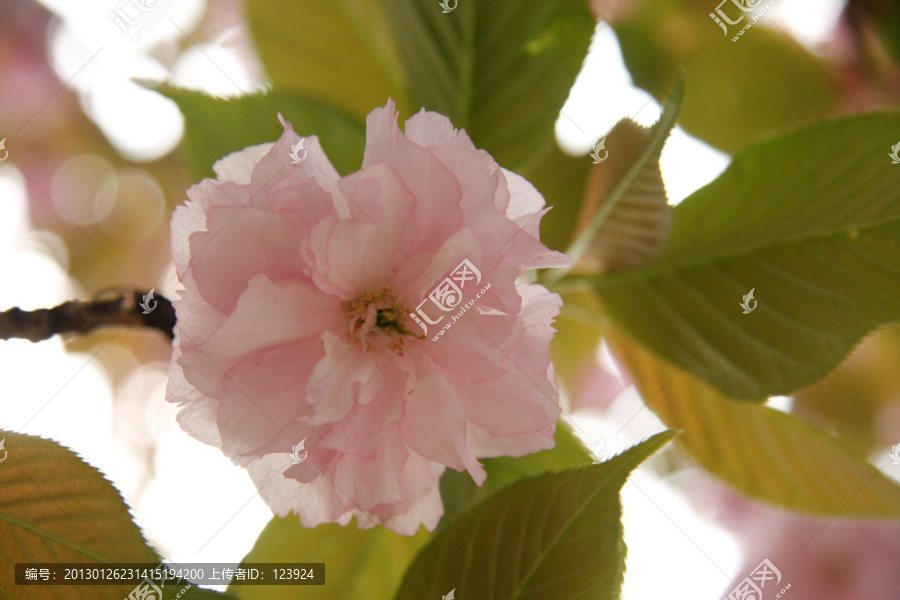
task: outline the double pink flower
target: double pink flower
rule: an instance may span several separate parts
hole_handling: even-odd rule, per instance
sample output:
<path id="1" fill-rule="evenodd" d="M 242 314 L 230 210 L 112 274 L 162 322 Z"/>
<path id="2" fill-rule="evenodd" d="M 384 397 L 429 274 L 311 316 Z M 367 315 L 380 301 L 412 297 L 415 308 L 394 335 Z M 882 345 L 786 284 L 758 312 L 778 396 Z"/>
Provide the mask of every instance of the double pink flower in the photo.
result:
<path id="1" fill-rule="evenodd" d="M 248 471 L 276 515 L 298 514 L 306 527 L 334 521 L 346 525 L 355 513 L 362 528 L 380 524 L 410 535 L 422 524 L 433 530 L 443 512 L 437 481 L 446 467 L 468 471 L 479 485 L 486 475 L 477 458 L 523 455 L 552 447 L 555 423 L 560 410 L 548 349 L 561 299 L 520 277 L 529 269 L 569 265 L 569 258 L 546 248 L 538 239 L 545 200 L 525 179 L 501 168 L 443 116 L 422 111 L 407 121 L 405 135 L 398 127 L 395 106 L 391 103 L 369 114 L 363 169 L 340 178 L 314 136 L 304 139 L 305 159 L 294 165 L 290 151 L 300 140 L 288 123 L 279 141 L 233 153 L 215 164 L 217 179 L 194 185 L 172 218 L 172 246 L 182 290 L 176 304 L 178 323 L 167 398 L 180 405 L 179 422 L 193 436 L 216 447 Z M 309 454 L 303 462 L 292 460 L 291 449 L 303 439 Z"/>

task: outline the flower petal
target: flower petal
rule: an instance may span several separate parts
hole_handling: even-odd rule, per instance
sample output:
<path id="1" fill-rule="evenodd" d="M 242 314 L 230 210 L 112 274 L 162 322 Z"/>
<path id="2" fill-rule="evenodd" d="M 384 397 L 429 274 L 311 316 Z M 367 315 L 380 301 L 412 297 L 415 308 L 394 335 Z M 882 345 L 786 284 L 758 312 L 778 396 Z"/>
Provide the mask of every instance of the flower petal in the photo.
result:
<path id="1" fill-rule="evenodd" d="M 356 404 L 367 404 L 384 388 L 384 380 L 380 373 L 392 360 L 391 354 L 381 352 L 362 352 L 359 347 L 342 341 L 334 333 L 328 332 L 323 335 L 326 352 L 325 357 L 317 364 L 310 377 L 307 389 L 306 401 L 315 408 L 315 415 L 306 421 L 311 424 L 324 424 L 342 419 Z"/>
<path id="2" fill-rule="evenodd" d="M 409 395 L 406 407 L 406 412 L 400 426 L 404 438 L 409 446 L 422 456 L 431 460 L 459 470 L 468 470 L 477 484 L 481 486 L 486 475 L 485 471 L 466 444 L 466 417 L 454 391 L 441 374 L 433 373 L 419 379 L 417 386 Z"/>
<path id="3" fill-rule="evenodd" d="M 347 323 L 339 300 L 300 280 L 273 282 L 267 275 L 259 274 L 250 279 L 233 312 L 203 346 L 211 360 L 224 366 L 235 359 L 254 351 L 273 347 L 284 343 L 321 336 L 325 331 L 338 329 Z"/>

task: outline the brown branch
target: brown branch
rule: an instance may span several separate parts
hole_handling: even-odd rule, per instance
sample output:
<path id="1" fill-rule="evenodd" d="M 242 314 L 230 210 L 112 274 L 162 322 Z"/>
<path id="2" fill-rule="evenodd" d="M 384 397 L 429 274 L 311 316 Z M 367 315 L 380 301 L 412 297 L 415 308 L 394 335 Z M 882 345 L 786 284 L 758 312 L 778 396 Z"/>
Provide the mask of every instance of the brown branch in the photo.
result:
<path id="1" fill-rule="evenodd" d="M 148 293 L 139 290 L 117 289 L 98 293 L 92 300 L 87 302 L 75 300 L 66 302 L 53 308 L 24 311 L 16 307 L 0 313 L 0 339 L 22 338 L 35 342 L 47 339 L 60 333 L 88 333 L 97 328 L 116 325 L 157 329 L 172 339 L 176 318 L 171 301 L 161 296 L 145 299 Z"/>

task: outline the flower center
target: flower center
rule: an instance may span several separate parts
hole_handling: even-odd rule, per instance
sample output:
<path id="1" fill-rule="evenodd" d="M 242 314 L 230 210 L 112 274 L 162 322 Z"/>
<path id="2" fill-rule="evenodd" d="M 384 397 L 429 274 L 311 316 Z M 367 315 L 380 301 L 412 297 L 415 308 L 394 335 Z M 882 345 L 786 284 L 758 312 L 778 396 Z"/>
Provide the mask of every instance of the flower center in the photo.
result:
<path id="1" fill-rule="evenodd" d="M 365 294 L 354 300 L 342 303 L 349 321 L 349 339 L 358 344 L 365 350 L 371 345 L 378 344 L 398 351 L 402 357 L 404 336 L 420 337 L 404 326 L 407 312 L 388 287 L 382 287 L 375 293 Z"/>

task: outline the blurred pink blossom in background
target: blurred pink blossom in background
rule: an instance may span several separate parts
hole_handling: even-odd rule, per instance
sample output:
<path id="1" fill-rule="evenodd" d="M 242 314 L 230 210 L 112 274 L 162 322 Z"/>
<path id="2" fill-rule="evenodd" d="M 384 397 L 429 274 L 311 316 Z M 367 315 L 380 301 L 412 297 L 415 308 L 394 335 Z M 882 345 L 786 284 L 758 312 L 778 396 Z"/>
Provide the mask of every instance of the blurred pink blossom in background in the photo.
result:
<path id="1" fill-rule="evenodd" d="M 742 542 L 744 553 L 744 564 L 733 584 L 723 593 L 723 598 L 765 558 L 780 570 L 783 580 L 776 586 L 766 586 L 763 600 L 771 599 L 789 583 L 791 588 L 781 597 L 792 600 L 853 600 L 867 598 L 900 598 L 900 524 L 887 520 L 869 520 L 819 517 L 790 512 L 768 504 L 747 499 L 703 473 L 696 472 L 685 477 L 686 485 L 697 506 L 709 511 Z"/>

